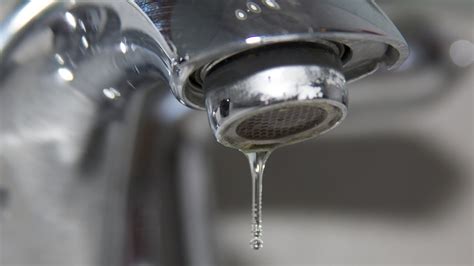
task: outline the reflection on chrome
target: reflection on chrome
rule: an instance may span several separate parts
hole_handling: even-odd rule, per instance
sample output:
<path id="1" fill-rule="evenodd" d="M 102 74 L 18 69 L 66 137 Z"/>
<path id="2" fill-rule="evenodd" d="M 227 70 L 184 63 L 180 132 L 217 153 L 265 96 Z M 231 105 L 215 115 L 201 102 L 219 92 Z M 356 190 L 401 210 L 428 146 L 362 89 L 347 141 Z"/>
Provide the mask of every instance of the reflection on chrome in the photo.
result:
<path id="1" fill-rule="evenodd" d="M 277 0 L 263 0 L 263 3 L 267 6 L 273 9 L 278 9 L 276 10 L 280 9 L 280 5 L 275 1 Z"/>
<path id="2" fill-rule="evenodd" d="M 113 88 L 106 88 L 102 90 L 103 94 L 108 98 L 112 100 L 113 100 L 121 96 L 120 92 Z"/>
<path id="3" fill-rule="evenodd" d="M 68 24 L 74 29 L 76 29 L 77 26 L 76 19 L 73 14 L 69 13 L 71 12 L 66 12 L 65 14 L 65 18 Z"/>
<path id="4" fill-rule="evenodd" d="M 65 61 L 64 63 L 64 60 L 60 54 L 56 53 L 54 56 L 54 57 L 56 60 L 60 65 L 64 65 Z"/>
<path id="5" fill-rule="evenodd" d="M 124 54 L 128 51 L 128 47 L 124 42 L 120 42 L 119 47 L 122 53 Z"/>
<path id="6" fill-rule="evenodd" d="M 458 40 L 454 42 L 453 42 L 450 47 L 449 53 L 453 63 L 460 67 L 467 67 L 473 64 L 474 62 L 474 45 L 472 42 L 465 40 Z"/>
<path id="7" fill-rule="evenodd" d="M 258 36 L 254 36 L 256 37 L 250 37 L 245 40 L 246 43 L 249 44 L 256 44 L 261 42 L 262 40 L 262 38 Z"/>
<path id="8" fill-rule="evenodd" d="M 253 2 L 247 2 L 247 6 L 250 11 L 256 13 L 260 13 L 261 11 L 261 9 L 259 5 Z"/>
<path id="9" fill-rule="evenodd" d="M 58 73 L 61 78 L 66 81 L 72 81 L 74 78 L 74 76 L 72 72 L 68 68 L 64 67 L 57 69 L 57 71 Z"/>
<path id="10" fill-rule="evenodd" d="M 246 12 L 240 9 L 236 9 L 238 10 L 235 10 L 235 15 L 237 18 L 237 19 L 241 20 L 245 20 L 247 19 L 247 15 Z"/>
<path id="11" fill-rule="evenodd" d="M 89 48 L 89 42 L 87 40 L 86 36 L 82 36 L 81 38 L 81 42 L 84 47 L 85 48 Z"/>

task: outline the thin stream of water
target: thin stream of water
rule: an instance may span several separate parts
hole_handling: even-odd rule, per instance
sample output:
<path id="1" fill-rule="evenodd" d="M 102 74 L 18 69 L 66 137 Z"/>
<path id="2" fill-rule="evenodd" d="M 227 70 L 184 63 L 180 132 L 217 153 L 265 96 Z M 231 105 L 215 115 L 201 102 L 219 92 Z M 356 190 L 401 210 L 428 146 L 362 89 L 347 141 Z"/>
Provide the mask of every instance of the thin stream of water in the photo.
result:
<path id="1" fill-rule="evenodd" d="M 263 242 L 262 238 L 263 236 L 262 213 L 262 202 L 263 180 L 263 174 L 266 162 L 270 155 L 273 150 L 267 150 L 265 151 L 249 152 L 243 153 L 247 156 L 249 163 L 251 172 L 252 184 L 252 228 L 251 230 L 252 234 L 252 238 L 250 244 L 253 249 L 258 250 L 263 247 Z"/>

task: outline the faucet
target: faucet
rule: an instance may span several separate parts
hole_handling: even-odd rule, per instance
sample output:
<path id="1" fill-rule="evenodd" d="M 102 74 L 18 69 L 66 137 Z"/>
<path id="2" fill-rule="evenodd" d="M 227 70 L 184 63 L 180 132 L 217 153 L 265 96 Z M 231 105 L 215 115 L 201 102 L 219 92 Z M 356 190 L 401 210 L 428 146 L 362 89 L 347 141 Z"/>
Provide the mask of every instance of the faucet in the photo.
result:
<path id="1" fill-rule="evenodd" d="M 178 123 L 181 111 L 175 101 L 194 109 L 207 111 L 210 127 L 217 141 L 226 146 L 242 150 L 253 151 L 299 142 L 322 134 L 337 126 L 347 114 L 348 98 L 346 83 L 365 77 L 380 68 L 396 68 L 408 57 L 407 44 L 391 21 L 372 0 L 339 1 L 335 0 L 237 0 L 221 1 L 127 0 L 113 1 L 51 0 L 39 1 L 12 0 L 2 3 L 0 14 L 0 207 L 1 247 L 0 260 L 6 264 L 89 265 L 199 265 L 188 254 L 183 234 L 175 166 L 176 148 L 180 143 Z"/>

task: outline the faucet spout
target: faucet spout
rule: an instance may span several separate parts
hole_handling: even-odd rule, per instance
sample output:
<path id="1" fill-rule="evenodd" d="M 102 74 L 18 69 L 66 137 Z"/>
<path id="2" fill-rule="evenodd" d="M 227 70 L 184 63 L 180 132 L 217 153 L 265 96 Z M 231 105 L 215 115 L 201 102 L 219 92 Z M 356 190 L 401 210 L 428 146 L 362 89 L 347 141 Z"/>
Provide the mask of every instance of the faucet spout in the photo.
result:
<path id="1" fill-rule="evenodd" d="M 227 146 L 254 152 L 272 145 L 290 144 L 313 137 L 335 127 L 347 113 L 347 92 L 345 84 L 372 73 L 380 67 L 397 67 L 408 57 L 407 44 L 391 21 L 372 0 L 335 1 L 331 0 L 271 0 L 250 2 L 237 0 L 216 1 L 212 0 L 141 0 L 93 1 L 89 0 L 39 1 L 12 0 L 2 5 L 0 16 L 0 188 L 9 193 L 8 204 L 0 202 L 1 241 L 10 243 L 2 246 L 1 261 L 10 264 L 83 265 L 124 265 L 142 263 L 153 265 L 183 265 L 190 262 L 182 254 L 187 253 L 181 226 L 175 151 L 180 143 L 176 115 L 178 108 L 168 102 L 181 103 L 194 109 L 207 110 L 211 128 L 218 141 Z"/>

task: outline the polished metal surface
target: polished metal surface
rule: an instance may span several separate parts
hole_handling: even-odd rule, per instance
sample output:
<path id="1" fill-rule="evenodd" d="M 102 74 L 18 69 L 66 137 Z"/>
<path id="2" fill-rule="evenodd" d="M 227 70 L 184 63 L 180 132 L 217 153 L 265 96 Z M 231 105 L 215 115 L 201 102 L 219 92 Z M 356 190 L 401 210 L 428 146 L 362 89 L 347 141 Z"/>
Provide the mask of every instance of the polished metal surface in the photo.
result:
<path id="1" fill-rule="evenodd" d="M 323 132 L 337 124 L 345 115 L 346 101 L 345 80 L 353 80 L 371 73 L 382 65 L 397 66 L 408 56 L 407 45 L 395 27 L 373 1 L 365 0 L 350 1 L 268 0 L 258 2 L 234 1 L 194 1 L 152 0 L 90 1 L 86 0 L 44 1 L 11 0 L 3 3 L 0 15 L 0 186 L 1 264 L 12 265 L 195 265 L 212 262 L 211 254 L 197 254 L 190 249 L 210 239 L 189 237 L 191 225 L 181 218 L 191 213 L 179 203 L 176 145 L 181 144 L 176 122 L 182 112 L 170 98 L 170 90 L 182 104 L 202 110 L 205 106 L 203 85 L 222 62 L 240 53 L 260 47 L 282 43 L 311 43 L 328 47 L 341 61 L 341 68 L 331 68 L 318 64 L 286 66 L 253 73 L 250 81 L 245 79 L 233 80 L 239 88 L 255 92 L 265 90 L 268 75 L 281 84 L 298 80 L 304 83 L 300 90 L 292 90 L 298 98 L 294 103 L 280 94 L 274 104 L 298 105 L 307 100 L 318 100 L 318 106 L 338 119 L 325 119 L 318 131 Z M 321 76 L 325 85 L 315 94 L 313 88 L 314 76 Z M 278 76 L 279 71 L 296 76 L 293 80 Z M 206 223 L 196 223 L 194 229 L 205 232 Z M 265 103 L 254 115 L 269 108 Z M 196 204 L 197 208 L 204 208 L 203 204 Z"/>
<path id="2" fill-rule="evenodd" d="M 209 120 L 217 141 L 226 146 L 246 151 L 268 149 L 295 143 L 315 137 L 337 126 L 344 118 L 347 112 L 347 94 L 344 75 L 340 73 L 341 63 L 331 52 L 320 48 L 292 46 L 274 48 L 266 47 L 262 49 L 229 61 L 223 66 L 217 66 L 215 71 L 211 73 L 205 84 L 206 90 L 206 102 Z"/>
<path id="3" fill-rule="evenodd" d="M 408 55 L 407 44 L 391 21 L 372 0 L 337 1 L 333 0 L 268 0 L 251 2 L 255 8 L 247 7 L 247 1 L 240 0 L 222 1 L 181 1 L 159 0 L 137 0 L 137 2 L 149 16 L 163 35 L 174 54 L 172 77 L 172 91 L 180 101 L 188 106 L 199 109 L 205 109 L 204 91 L 202 85 L 206 78 L 207 73 L 213 65 L 239 52 L 269 44 L 293 42 L 303 42 L 330 43 L 338 48 L 344 61 L 343 73 L 348 81 L 354 80 L 373 72 L 381 66 L 395 67 L 401 64 Z"/>
<path id="4" fill-rule="evenodd" d="M 317 66 L 287 66 L 266 70 L 244 79 L 233 81 L 221 88 L 217 88 L 208 93 L 208 116 L 216 139 L 223 145 L 243 150 L 256 150 L 294 143 L 311 138 L 323 133 L 336 126 L 345 117 L 347 110 L 346 104 L 347 97 L 344 78 L 337 70 L 324 68 Z M 275 112 L 281 115 L 273 117 L 268 116 L 264 121 L 260 121 L 263 130 L 275 132 L 272 137 L 262 138 L 253 138 L 239 133 L 239 129 L 249 121 L 268 112 Z M 314 107 L 322 112 L 324 116 L 302 130 L 298 130 L 298 124 L 282 125 L 278 128 L 279 123 L 274 119 L 279 119 L 284 122 L 286 116 L 291 116 L 294 109 L 303 108 L 308 111 L 300 114 L 292 121 L 304 119 L 301 124 L 310 122 L 312 116 L 306 114 Z M 258 130 L 258 124 L 250 125 L 249 131 Z M 288 134 L 277 133 L 287 129 Z"/>
<path id="5" fill-rule="evenodd" d="M 124 1 L 93 2 L 71 1 L 16 1 L 0 23 L 0 119 L 0 186 L 3 192 L 3 207 L 0 211 L 1 245 L 0 264 L 5 265 L 134 265 L 140 263 L 155 265 L 181 265 L 183 260 L 180 231 L 178 225 L 179 210 L 176 197 L 173 165 L 165 163 L 173 158 L 171 149 L 176 141 L 172 134 L 172 124 L 156 118 L 163 114 L 157 107 L 165 101 L 169 91 L 166 72 L 167 58 L 160 45 L 160 35 L 149 20 L 134 4 Z M 158 240 L 166 237 L 166 243 Z"/>

